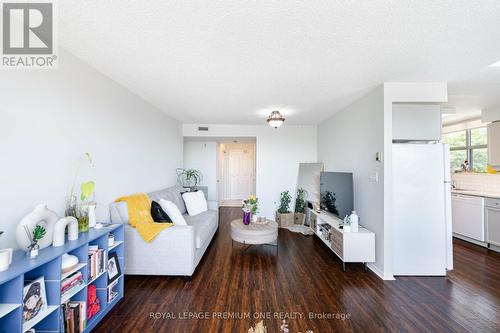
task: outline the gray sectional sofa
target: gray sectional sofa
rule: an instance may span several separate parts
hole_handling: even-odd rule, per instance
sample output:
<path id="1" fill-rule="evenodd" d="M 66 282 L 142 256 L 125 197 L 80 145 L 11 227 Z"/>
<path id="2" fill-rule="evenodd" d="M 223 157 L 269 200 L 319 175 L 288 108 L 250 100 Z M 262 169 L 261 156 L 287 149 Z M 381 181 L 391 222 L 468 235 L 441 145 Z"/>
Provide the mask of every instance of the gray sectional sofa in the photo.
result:
<path id="1" fill-rule="evenodd" d="M 125 224 L 125 239 L 126 243 L 125 274 L 148 275 L 169 275 L 192 276 L 197 266 L 210 243 L 218 228 L 218 215 L 217 210 L 209 210 L 195 216 L 188 216 L 181 193 L 185 191 L 181 186 L 175 186 L 162 190 L 148 193 L 149 198 L 157 202 L 161 199 L 169 200 L 176 204 L 187 222 L 188 226 L 175 225 L 162 231 L 151 243 L 145 242 L 135 229 L 128 225 L 128 208 L 126 202 L 118 202 L 110 204 L 111 222 Z"/>

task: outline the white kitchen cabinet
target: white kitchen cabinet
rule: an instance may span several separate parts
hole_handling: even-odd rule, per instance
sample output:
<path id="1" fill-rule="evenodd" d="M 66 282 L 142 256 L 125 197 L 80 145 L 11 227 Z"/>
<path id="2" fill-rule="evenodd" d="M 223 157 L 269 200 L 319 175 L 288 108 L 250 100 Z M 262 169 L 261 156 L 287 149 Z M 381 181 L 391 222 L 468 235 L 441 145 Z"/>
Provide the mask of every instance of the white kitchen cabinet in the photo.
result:
<path id="1" fill-rule="evenodd" d="M 437 141 L 441 140 L 441 131 L 442 127 L 441 118 L 441 110 L 439 105 L 435 104 L 393 104 L 393 140 L 402 141 L 409 141 L 413 140 L 422 141 Z"/>
<path id="2" fill-rule="evenodd" d="M 486 199 L 485 212 L 485 220 L 487 228 L 486 232 L 487 238 L 488 243 L 492 244 L 496 246 L 500 246 L 500 199 L 490 199 Z"/>
<path id="3" fill-rule="evenodd" d="M 500 167 L 500 122 L 496 122 L 488 125 L 487 130 L 488 128 L 488 163 L 493 166 Z"/>
<path id="4" fill-rule="evenodd" d="M 461 235 L 481 242 L 485 242 L 484 199 L 481 197 L 453 194 L 452 195 L 452 229 L 454 234 Z"/>

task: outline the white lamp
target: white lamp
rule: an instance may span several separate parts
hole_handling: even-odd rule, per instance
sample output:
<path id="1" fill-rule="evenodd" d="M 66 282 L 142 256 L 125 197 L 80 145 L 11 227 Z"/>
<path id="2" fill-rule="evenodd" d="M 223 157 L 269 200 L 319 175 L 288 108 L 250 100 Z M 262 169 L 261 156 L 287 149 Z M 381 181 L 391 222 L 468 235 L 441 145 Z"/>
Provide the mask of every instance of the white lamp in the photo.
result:
<path id="1" fill-rule="evenodd" d="M 276 128 L 276 129 L 282 125 L 285 120 L 285 118 L 281 115 L 279 111 L 272 111 L 272 112 L 268 119 L 267 118 L 267 123 L 272 127 Z"/>

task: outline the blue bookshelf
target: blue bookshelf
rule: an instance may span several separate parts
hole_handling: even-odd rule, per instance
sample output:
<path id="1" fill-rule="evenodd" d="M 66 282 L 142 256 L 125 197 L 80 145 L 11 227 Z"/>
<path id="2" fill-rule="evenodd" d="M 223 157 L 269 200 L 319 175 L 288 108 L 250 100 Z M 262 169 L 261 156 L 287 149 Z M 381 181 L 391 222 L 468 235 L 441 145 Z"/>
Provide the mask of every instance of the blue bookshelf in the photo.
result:
<path id="1" fill-rule="evenodd" d="M 87 287 L 93 283 L 96 287 L 100 305 L 100 311 L 88 320 L 84 332 L 90 332 L 124 296 L 124 278 L 123 274 L 125 270 L 124 262 L 125 248 L 124 229 L 122 224 L 104 224 L 103 229 L 92 229 L 88 232 L 80 233 L 78 240 L 70 241 L 66 240 L 65 245 L 60 247 L 49 247 L 40 251 L 38 257 L 34 259 L 27 259 L 25 251 L 16 251 L 13 255 L 12 264 L 7 271 L 0 272 L 0 333 L 11 333 L 18 332 L 22 333 L 33 327 L 36 332 L 64 333 L 64 328 L 61 328 L 61 304 L 69 300 L 78 301 L 87 301 Z M 89 245 L 96 245 L 105 250 L 107 254 L 115 252 L 119 261 L 122 275 L 118 279 L 116 290 L 118 294 L 111 302 L 107 302 L 107 271 L 89 281 L 87 262 Z M 44 276 L 48 307 L 33 320 L 27 323 L 23 323 L 23 309 L 22 302 L 24 285 L 42 276 Z M 61 282 L 64 278 L 77 271 L 82 273 L 85 282 L 86 283 L 61 296 Z M 79 257 L 79 265 L 69 272 L 61 273 L 61 256 L 66 253 Z M 108 247 L 108 236 L 111 232 L 115 239 L 114 245 Z"/>

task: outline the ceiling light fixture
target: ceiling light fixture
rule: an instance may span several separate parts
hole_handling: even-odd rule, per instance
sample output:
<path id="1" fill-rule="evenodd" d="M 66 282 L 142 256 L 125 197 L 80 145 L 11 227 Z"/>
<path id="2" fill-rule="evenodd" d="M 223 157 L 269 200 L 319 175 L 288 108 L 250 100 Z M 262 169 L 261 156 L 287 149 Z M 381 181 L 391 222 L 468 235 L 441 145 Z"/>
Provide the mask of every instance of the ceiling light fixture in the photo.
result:
<path id="1" fill-rule="evenodd" d="M 271 115 L 268 117 L 267 122 L 270 126 L 275 128 L 276 129 L 282 125 L 285 120 L 285 118 L 281 115 L 279 111 L 272 111 Z"/>
<path id="2" fill-rule="evenodd" d="M 500 61 L 498 61 L 494 63 L 490 65 L 488 66 L 490 67 L 500 67 Z"/>

